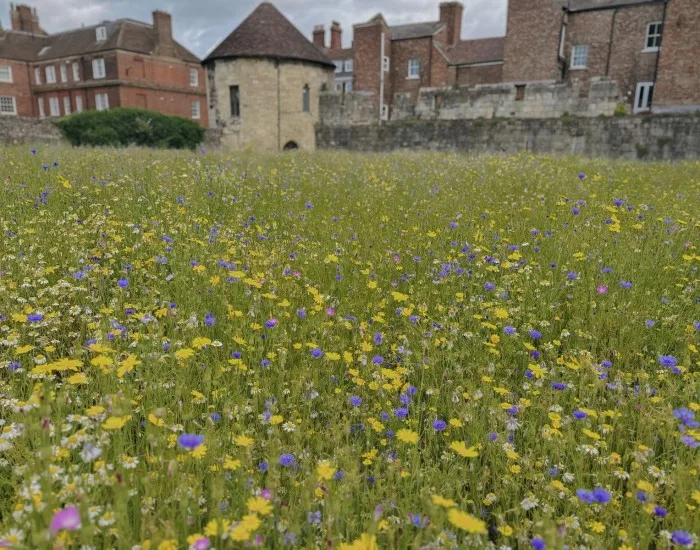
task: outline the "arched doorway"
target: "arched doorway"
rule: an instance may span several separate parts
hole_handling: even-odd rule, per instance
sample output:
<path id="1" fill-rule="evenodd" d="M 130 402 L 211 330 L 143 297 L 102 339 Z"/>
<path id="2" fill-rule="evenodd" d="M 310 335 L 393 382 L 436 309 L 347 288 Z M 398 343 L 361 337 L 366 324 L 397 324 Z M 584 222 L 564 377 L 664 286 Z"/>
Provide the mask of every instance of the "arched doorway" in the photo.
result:
<path id="1" fill-rule="evenodd" d="M 294 151 L 299 149 L 299 148 L 298 144 L 294 141 L 289 141 L 284 145 L 283 150 L 286 151 Z"/>

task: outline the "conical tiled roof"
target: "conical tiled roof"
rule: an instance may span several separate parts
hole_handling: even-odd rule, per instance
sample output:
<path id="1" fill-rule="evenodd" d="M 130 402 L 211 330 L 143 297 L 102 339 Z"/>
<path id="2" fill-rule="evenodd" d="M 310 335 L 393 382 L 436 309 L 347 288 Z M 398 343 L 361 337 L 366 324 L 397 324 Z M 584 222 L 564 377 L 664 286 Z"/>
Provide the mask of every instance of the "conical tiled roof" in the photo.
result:
<path id="1" fill-rule="evenodd" d="M 235 30 L 217 46 L 204 62 L 225 58 L 256 57 L 287 59 L 307 61 L 333 67 L 334 65 L 319 48 L 312 43 L 287 19 L 270 2 L 264 2 L 257 7 Z"/>

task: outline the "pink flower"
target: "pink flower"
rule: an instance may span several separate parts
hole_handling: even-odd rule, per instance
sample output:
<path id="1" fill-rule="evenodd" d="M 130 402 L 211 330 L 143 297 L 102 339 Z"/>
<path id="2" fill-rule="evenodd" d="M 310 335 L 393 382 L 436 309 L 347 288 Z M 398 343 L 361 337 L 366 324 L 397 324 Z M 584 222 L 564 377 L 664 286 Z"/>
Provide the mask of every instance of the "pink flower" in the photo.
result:
<path id="1" fill-rule="evenodd" d="M 266 488 L 262 490 L 260 494 L 261 497 L 267 500 L 270 500 L 272 496 L 272 493 L 270 489 Z"/>
<path id="2" fill-rule="evenodd" d="M 198 539 L 197 539 L 193 545 L 191 547 L 192 550 L 207 550 L 210 548 L 211 544 L 210 539 L 206 537 L 202 537 Z"/>
<path id="3" fill-rule="evenodd" d="M 597 292 L 600 294 L 607 294 L 608 290 L 608 287 L 605 285 L 601 285 L 597 287 Z"/>
<path id="4" fill-rule="evenodd" d="M 54 534 L 63 529 L 68 530 L 78 530 L 81 526 L 81 521 L 80 514 L 77 508 L 71 505 L 61 510 L 55 512 L 50 525 L 50 529 Z"/>
<path id="5" fill-rule="evenodd" d="M 335 310 L 332 308 L 328 308 L 327 307 L 326 312 L 329 316 L 331 316 L 335 315 Z"/>

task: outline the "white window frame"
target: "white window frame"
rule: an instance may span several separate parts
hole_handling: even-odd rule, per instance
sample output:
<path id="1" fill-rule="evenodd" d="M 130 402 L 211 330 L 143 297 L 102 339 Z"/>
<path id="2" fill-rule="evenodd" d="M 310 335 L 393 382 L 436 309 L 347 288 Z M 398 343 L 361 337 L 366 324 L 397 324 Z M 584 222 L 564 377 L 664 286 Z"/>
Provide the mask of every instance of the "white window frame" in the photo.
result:
<path id="1" fill-rule="evenodd" d="M 49 113 L 51 117 L 60 117 L 60 104 L 58 96 L 50 96 L 49 99 Z"/>
<path id="2" fill-rule="evenodd" d="M 343 65 L 344 65 L 342 60 L 334 60 L 335 68 L 335 73 L 342 73 L 343 71 Z"/>
<path id="3" fill-rule="evenodd" d="M 102 79 L 106 78 L 106 74 L 105 63 L 104 58 L 92 59 L 93 79 Z"/>
<path id="4" fill-rule="evenodd" d="M 559 57 L 563 59 L 565 55 L 566 35 L 567 29 L 567 25 L 563 25 L 562 27 L 562 31 L 560 39 L 559 56 Z"/>
<path id="5" fill-rule="evenodd" d="M 41 77 L 41 70 L 39 67 L 35 67 L 34 72 L 34 77 L 35 83 L 36 85 L 40 85 L 42 84 Z"/>
<path id="6" fill-rule="evenodd" d="M 587 69 L 588 65 L 589 51 L 590 49 L 588 44 L 580 44 L 573 46 L 572 51 L 570 69 L 575 70 L 580 70 Z M 576 61 L 580 59 L 585 55 L 583 63 Z M 586 53 L 584 54 L 579 54 L 578 52 L 582 50 Z"/>
<path id="7" fill-rule="evenodd" d="M 45 67 L 45 70 L 46 84 L 55 84 L 56 82 L 56 73 L 55 68 L 53 65 L 49 65 Z"/>
<path id="8" fill-rule="evenodd" d="M 198 87 L 199 85 L 199 75 L 198 70 L 194 68 L 190 68 L 189 71 L 189 83 L 190 87 Z"/>
<path id="9" fill-rule="evenodd" d="M 350 59 L 344 61 L 344 72 L 348 73 L 352 73 L 353 71 L 353 61 L 354 60 Z"/>
<path id="10" fill-rule="evenodd" d="M 64 113 L 66 116 L 70 115 L 72 111 L 71 106 L 70 96 L 64 96 L 63 99 L 63 105 Z"/>
<path id="11" fill-rule="evenodd" d="M 79 64 L 77 61 L 72 63 L 72 70 L 73 80 L 76 82 L 80 81 L 80 73 Z"/>
<path id="12" fill-rule="evenodd" d="M 17 107 L 16 98 L 13 96 L 0 96 L 0 115 L 5 116 L 17 116 Z M 4 110 L 5 107 L 11 107 L 11 110 Z"/>
<path id="13" fill-rule="evenodd" d="M 64 83 L 68 82 L 67 66 L 66 62 L 59 65 L 61 82 Z"/>
<path id="14" fill-rule="evenodd" d="M 83 112 L 83 96 L 79 95 L 75 97 L 75 110 L 78 114 L 79 113 Z"/>
<path id="15" fill-rule="evenodd" d="M 198 101 L 192 101 L 191 107 L 191 111 L 192 119 L 197 120 L 201 119 L 201 106 L 200 101 L 196 100 Z"/>
<path id="16" fill-rule="evenodd" d="M 40 119 L 44 119 L 46 117 L 45 110 L 44 98 L 40 96 L 37 100 L 38 104 L 39 114 Z"/>
<path id="17" fill-rule="evenodd" d="M 106 27 L 102 26 L 96 28 L 96 41 L 98 42 L 102 42 L 106 41 L 107 37 L 107 32 Z"/>
<path id="18" fill-rule="evenodd" d="M 387 55 L 382 58 L 382 68 L 383 72 L 388 72 L 390 69 L 390 59 Z"/>
<path id="19" fill-rule="evenodd" d="M 95 96 L 95 106 L 97 111 L 109 110 L 109 101 L 107 93 L 96 93 Z"/>
<path id="20" fill-rule="evenodd" d="M 408 72 L 407 79 L 412 80 L 420 78 L 420 68 L 421 70 L 420 61 L 418 58 L 411 58 L 408 62 Z"/>
<path id="21" fill-rule="evenodd" d="M 653 96 L 654 82 L 638 82 L 637 84 L 634 102 L 634 107 L 633 112 L 636 113 L 650 112 L 651 108 L 651 103 Z M 639 107 L 640 101 L 644 105 Z"/>
<path id="22" fill-rule="evenodd" d="M 663 33 L 663 21 L 655 21 L 649 23 L 647 27 L 643 52 L 659 52 Z M 649 41 L 652 38 L 660 44 L 656 46 L 649 46 Z M 652 27 L 655 27 L 656 32 L 652 34 Z"/>
<path id="23" fill-rule="evenodd" d="M 13 79 L 12 66 L 8 65 L 0 65 L 0 83 L 13 83 Z"/>

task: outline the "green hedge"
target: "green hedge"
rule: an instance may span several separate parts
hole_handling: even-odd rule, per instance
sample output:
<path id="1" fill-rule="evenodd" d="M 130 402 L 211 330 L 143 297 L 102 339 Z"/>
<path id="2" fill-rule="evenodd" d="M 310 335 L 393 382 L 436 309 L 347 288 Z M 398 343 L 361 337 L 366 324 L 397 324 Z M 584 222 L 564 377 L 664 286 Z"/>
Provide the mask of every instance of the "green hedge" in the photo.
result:
<path id="1" fill-rule="evenodd" d="M 68 141 L 75 146 L 128 146 L 132 145 L 148 147 L 177 149 L 194 148 L 202 142 L 205 130 L 192 120 L 177 116 L 169 116 L 153 111 L 128 108 L 99 111 L 90 111 L 74 114 L 56 123 Z"/>

